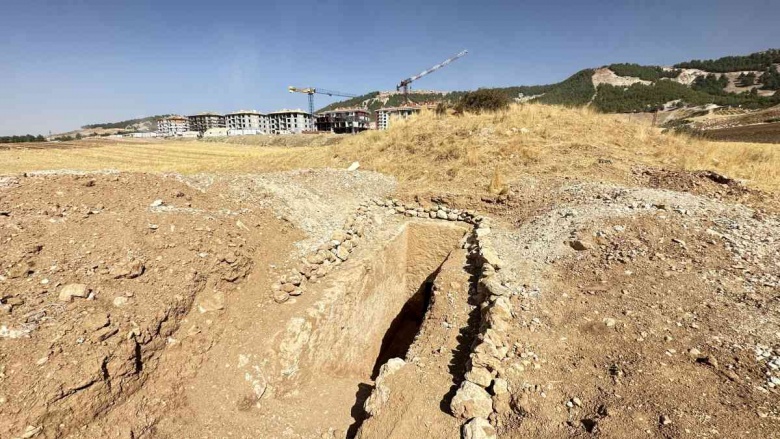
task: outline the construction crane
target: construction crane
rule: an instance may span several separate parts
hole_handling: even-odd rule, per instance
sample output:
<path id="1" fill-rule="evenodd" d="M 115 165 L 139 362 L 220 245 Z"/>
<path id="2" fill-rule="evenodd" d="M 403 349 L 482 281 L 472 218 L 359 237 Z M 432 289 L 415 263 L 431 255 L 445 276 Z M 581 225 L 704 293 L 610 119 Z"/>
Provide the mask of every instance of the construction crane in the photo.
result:
<path id="1" fill-rule="evenodd" d="M 357 95 L 335 91 L 318 88 L 310 87 L 301 88 L 299 87 L 289 86 L 287 90 L 291 93 L 295 93 L 295 92 L 307 94 L 309 102 L 309 113 L 313 118 L 314 114 L 314 94 L 322 94 L 330 96 L 349 97 L 349 98 L 358 96 Z"/>
<path id="2" fill-rule="evenodd" d="M 397 90 L 402 92 L 406 101 L 408 101 L 408 96 L 409 86 L 412 82 L 417 80 L 441 68 L 466 55 L 469 51 L 464 50 L 452 57 L 412 77 L 402 80 L 397 86 Z"/>

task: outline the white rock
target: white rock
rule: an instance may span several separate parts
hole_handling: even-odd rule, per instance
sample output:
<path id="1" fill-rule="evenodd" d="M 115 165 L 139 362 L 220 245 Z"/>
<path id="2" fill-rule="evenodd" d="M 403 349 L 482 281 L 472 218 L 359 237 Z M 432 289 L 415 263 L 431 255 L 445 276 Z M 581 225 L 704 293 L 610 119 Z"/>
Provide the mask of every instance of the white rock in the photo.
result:
<path id="1" fill-rule="evenodd" d="M 495 378 L 497 379 L 493 380 L 493 385 L 492 389 L 494 394 L 496 395 L 500 395 L 508 393 L 508 384 L 506 380 L 499 378 Z"/>
<path id="2" fill-rule="evenodd" d="M 356 171 L 360 166 L 359 162 L 355 161 L 357 162 L 354 162 L 349 166 L 347 170 L 350 171 Z"/>
<path id="3" fill-rule="evenodd" d="M 113 299 L 113 305 L 116 307 L 121 307 L 127 304 L 128 300 L 128 298 L 123 296 L 118 296 Z"/>
<path id="4" fill-rule="evenodd" d="M 222 310 L 224 309 L 224 304 L 225 298 L 223 292 L 217 292 L 211 297 L 201 301 L 198 305 L 198 309 L 200 313 L 212 312 Z"/>
<path id="5" fill-rule="evenodd" d="M 465 379 L 476 384 L 480 385 L 481 387 L 486 388 L 491 384 L 493 378 L 491 373 L 487 369 L 483 367 L 472 367 L 465 375 Z"/>
<path id="6" fill-rule="evenodd" d="M 399 358 L 391 358 L 388 362 L 381 366 L 379 374 L 375 382 L 375 387 L 370 395 L 366 400 L 364 404 L 365 412 L 374 417 L 387 402 L 390 396 L 390 389 L 384 383 L 387 377 L 393 374 L 403 367 L 407 363 Z"/>
<path id="7" fill-rule="evenodd" d="M 89 291 L 86 285 L 82 284 L 66 284 L 61 290 L 59 294 L 59 300 L 65 302 L 71 302 L 73 299 L 73 297 L 79 297 L 83 298 L 88 296 Z"/>
<path id="8" fill-rule="evenodd" d="M 486 419 L 478 417 L 471 420 L 463 426 L 462 435 L 463 439 L 496 439 L 497 435 L 496 431 Z"/>
<path id="9" fill-rule="evenodd" d="M 477 417 L 488 418 L 492 412 L 492 400 L 487 391 L 478 385 L 468 381 L 463 381 L 452 401 L 450 407 L 454 416 L 465 419 Z"/>
<path id="10" fill-rule="evenodd" d="M 498 256 L 492 248 L 488 247 L 483 247 L 481 253 L 481 254 L 485 262 L 491 265 L 498 270 L 502 268 L 504 264 L 502 260 Z"/>

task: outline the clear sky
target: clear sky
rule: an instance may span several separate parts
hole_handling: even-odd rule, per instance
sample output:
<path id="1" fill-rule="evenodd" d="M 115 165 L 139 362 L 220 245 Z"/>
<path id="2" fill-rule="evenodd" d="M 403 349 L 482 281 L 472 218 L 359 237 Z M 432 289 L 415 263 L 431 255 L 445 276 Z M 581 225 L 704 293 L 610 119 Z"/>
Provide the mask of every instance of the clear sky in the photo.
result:
<path id="1" fill-rule="evenodd" d="M 780 0 L 593 0 L 494 1 L 486 0 L 307 1 L 235 0 L 230 1 L 2 0 L 0 34 L 0 135 L 65 131 L 88 123 L 107 122 L 157 114 L 248 109 L 267 111 L 283 108 L 307 108 L 306 95 L 287 93 L 287 86 L 313 86 L 353 93 L 393 89 L 398 82 L 466 48 L 471 54 L 414 84 L 419 89 L 460 90 L 489 86 L 525 85 L 556 82 L 581 69 L 617 62 L 667 65 L 694 58 L 702 59 L 753 52 L 780 46 Z M 317 108 L 333 101 L 326 96 L 316 96 Z"/>

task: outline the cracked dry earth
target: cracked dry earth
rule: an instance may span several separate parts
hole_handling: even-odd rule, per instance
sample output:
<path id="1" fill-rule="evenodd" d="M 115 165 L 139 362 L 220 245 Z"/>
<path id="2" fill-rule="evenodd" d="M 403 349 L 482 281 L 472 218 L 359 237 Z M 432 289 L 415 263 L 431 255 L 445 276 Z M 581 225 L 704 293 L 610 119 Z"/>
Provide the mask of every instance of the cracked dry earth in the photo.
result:
<path id="1" fill-rule="evenodd" d="M 637 169 L 634 187 L 550 179 L 516 178 L 508 195 L 495 198 L 442 192 L 396 193 L 394 180 L 376 173 L 324 170 L 238 176 L 55 172 L 0 177 L 0 438 L 214 438 L 603 437 L 780 437 L 778 390 L 780 383 L 780 223 L 776 199 L 708 173 L 680 173 Z"/>

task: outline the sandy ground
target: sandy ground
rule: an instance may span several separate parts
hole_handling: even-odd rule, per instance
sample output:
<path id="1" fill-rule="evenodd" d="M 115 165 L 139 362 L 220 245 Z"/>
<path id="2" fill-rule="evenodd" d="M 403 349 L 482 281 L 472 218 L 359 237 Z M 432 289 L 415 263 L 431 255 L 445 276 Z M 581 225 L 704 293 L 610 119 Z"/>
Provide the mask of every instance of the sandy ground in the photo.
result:
<path id="1" fill-rule="evenodd" d="M 473 330 L 470 274 L 454 261 L 434 279 L 434 290 L 449 291 L 427 307 L 405 358 L 411 365 L 386 381 L 391 397 L 384 414 L 361 423 L 361 404 L 374 384 L 371 372 L 335 373 L 349 363 L 321 359 L 341 357 L 357 342 L 379 351 L 379 338 L 339 337 L 333 325 L 355 312 L 347 298 L 393 287 L 372 288 L 369 273 L 401 266 L 397 258 L 383 255 L 407 218 L 367 201 L 392 193 L 393 181 L 378 174 L 325 170 L 225 177 L 111 173 L 5 176 L 0 187 L 0 239 L 4 246 L 1 270 L 0 430 L 4 437 L 269 437 L 387 437 L 389 425 L 425 432 L 431 437 L 451 437 L 461 429 L 447 405 L 454 384 L 464 381 L 464 338 Z M 498 408 L 491 419 L 500 437 L 555 437 L 601 435 L 607 437 L 773 437 L 778 427 L 776 397 L 779 323 L 776 300 L 780 280 L 778 208 L 764 196 L 713 175 L 661 172 L 650 169 L 636 174 L 635 187 L 554 180 L 513 180 L 509 196 L 476 198 L 460 194 L 421 193 L 417 200 L 425 207 L 438 203 L 485 212 L 494 219 L 492 241 L 505 265 L 497 275 L 511 292 L 514 314 L 500 376 L 508 382 L 512 404 Z M 284 304 L 275 303 L 270 286 L 302 256 L 323 243 L 357 208 L 370 224 L 353 259 Z M 295 380 L 276 378 L 276 368 L 290 351 L 300 356 Z M 426 262 L 414 258 L 422 274 L 432 272 L 450 250 Z M 385 334 L 393 326 L 379 318 L 359 332 Z M 435 253 L 444 247 L 421 236 L 408 241 Z M 400 305 L 382 316 L 405 315 Z M 574 250 L 571 240 L 584 241 L 585 250 Z M 321 349 L 330 336 L 332 352 Z"/>

